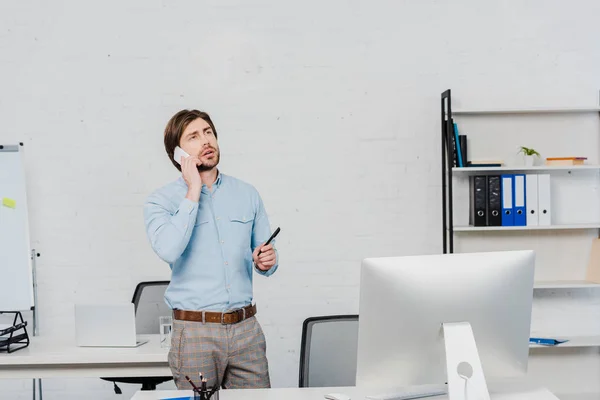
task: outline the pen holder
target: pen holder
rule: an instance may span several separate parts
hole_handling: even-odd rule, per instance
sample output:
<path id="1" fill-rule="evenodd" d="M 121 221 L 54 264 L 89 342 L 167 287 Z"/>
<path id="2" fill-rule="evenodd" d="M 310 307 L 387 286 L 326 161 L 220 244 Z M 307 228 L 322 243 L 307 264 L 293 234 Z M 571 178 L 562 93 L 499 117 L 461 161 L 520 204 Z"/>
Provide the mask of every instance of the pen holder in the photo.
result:
<path id="1" fill-rule="evenodd" d="M 216 388 L 212 387 L 207 388 L 205 391 L 201 390 L 193 390 L 194 395 L 193 399 L 196 400 L 219 400 L 219 396 L 220 388 L 217 386 Z"/>

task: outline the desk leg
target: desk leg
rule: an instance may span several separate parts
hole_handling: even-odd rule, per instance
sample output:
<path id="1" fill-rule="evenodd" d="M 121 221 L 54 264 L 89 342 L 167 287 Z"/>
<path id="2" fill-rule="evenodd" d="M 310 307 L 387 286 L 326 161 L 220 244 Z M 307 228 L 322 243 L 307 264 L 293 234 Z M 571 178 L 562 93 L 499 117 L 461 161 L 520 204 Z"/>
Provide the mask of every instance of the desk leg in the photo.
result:
<path id="1" fill-rule="evenodd" d="M 36 400 L 36 388 L 38 393 L 39 391 L 39 400 L 41 400 L 43 399 L 42 388 L 42 379 L 33 379 L 32 382 L 32 386 L 33 400 Z M 36 386 L 36 380 L 38 383 L 37 389 Z"/>

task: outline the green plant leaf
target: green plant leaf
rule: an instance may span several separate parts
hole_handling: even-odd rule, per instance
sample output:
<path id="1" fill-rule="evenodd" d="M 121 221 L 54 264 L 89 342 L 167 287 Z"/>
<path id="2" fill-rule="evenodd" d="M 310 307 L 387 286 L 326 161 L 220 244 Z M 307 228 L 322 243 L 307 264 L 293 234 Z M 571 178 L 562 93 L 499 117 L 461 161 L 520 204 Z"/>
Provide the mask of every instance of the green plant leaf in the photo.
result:
<path id="1" fill-rule="evenodd" d="M 535 155 L 540 156 L 540 155 L 535 149 L 526 147 L 524 146 L 520 146 L 520 148 L 519 153 L 523 153 L 524 155 L 529 156 Z"/>

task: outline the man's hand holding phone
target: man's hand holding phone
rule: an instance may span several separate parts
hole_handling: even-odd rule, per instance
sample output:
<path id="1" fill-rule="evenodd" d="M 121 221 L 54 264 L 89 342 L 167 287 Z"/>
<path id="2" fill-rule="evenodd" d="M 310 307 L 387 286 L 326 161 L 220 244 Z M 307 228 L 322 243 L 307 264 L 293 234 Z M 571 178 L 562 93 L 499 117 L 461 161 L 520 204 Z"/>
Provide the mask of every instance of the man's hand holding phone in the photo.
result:
<path id="1" fill-rule="evenodd" d="M 199 200 L 202 187 L 202 181 L 197 167 L 203 164 L 197 156 L 190 156 L 178 147 L 175 152 L 174 158 L 181 166 L 182 176 L 188 187 L 188 191 L 186 196 L 190 201 L 198 202 Z"/>

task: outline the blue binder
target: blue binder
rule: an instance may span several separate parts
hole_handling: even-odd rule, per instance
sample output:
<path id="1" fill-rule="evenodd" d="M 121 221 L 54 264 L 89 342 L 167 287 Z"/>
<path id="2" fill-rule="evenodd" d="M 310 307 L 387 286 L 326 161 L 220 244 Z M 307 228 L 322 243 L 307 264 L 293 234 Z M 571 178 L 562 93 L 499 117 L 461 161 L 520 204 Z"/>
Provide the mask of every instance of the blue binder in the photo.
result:
<path id="1" fill-rule="evenodd" d="M 523 174 L 515 174 L 513 180 L 514 178 L 513 189 L 513 199 L 514 221 L 514 226 L 526 226 L 527 224 L 526 192 L 526 176 Z"/>
<path id="2" fill-rule="evenodd" d="M 502 226 L 515 226 L 514 211 L 514 175 L 510 174 L 505 174 L 501 176 L 502 208 Z"/>
<path id="3" fill-rule="evenodd" d="M 560 340 L 549 338 L 530 338 L 530 344 L 536 344 L 548 346 L 553 346 L 568 342 L 568 340 Z"/>

